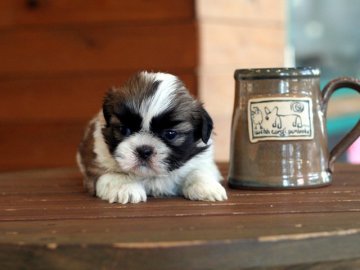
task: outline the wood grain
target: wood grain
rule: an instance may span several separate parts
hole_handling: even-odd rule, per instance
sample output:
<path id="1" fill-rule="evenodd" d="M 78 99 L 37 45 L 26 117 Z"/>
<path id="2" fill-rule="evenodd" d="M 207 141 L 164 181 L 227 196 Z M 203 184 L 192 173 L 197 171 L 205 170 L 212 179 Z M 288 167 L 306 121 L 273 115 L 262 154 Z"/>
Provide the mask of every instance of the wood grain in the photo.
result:
<path id="1" fill-rule="evenodd" d="M 5 174 L 0 178 L 1 186 L 0 220 L 6 221 L 19 220 L 43 220 L 44 216 L 49 220 L 86 219 L 120 218 L 167 217 L 206 216 L 245 216 L 250 214 L 261 215 L 315 213 L 360 213 L 360 203 L 357 173 L 342 174 L 347 177 L 341 181 L 335 181 L 331 187 L 318 189 L 304 190 L 270 191 L 266 192 L 260 191 L 228 190 L 229 201 L 223 202 L 195 202 L 176 197 L 167 199 L 149 198 L 148 203 L 123 205 L 117 204 L 110 204 L 104 201 L 89 197 L 82 188 L 81 177 L 77 170 L 52 173 L 50 169 L 47 174 L 42 175 L 36 171 L 19 174 Z M 227 174 L 226 168 L 222 167 L 223 176 Z M 176 211 L 172 211 L 175 206 Z"/>
<path id="2" fill-rule="evenodd" d="M 42 269 L 154 269 L 265 269 L 269 267 L 293 267 L 315 265 L 320 269 L 331 269 L 332 264 L 345 266 L 345 269 L 355 269 L 359 262 L 356 241 L 360 240 L 359 236 L 349 235 L 341 239 L 334 237 L 326 239 L 319 238 L 312 240 L 310 246 L 307 240 L 291 241 L 283 241 L 275 243 L 262 243 L 255 240 L 243 241 L 186 242 L 175 245 L 168 244 L 148 245 L 134 245 L 130 244 L 125 246 L 111 245 L 58 245 L 52 242 L 45 245 L 0 245 L 0 266 L 5 269 L 19 269 L 23 268 Z M 325 245 L 329 248 L 322 252 Z M 325 262 L 324 258 L 329 258 Z"/>
<path id="3" fill-rule="evenodd" d="M 101 25 L 61 27 L 45 28 L 32 28 L 0 31 L 0 49 L 1 53 L 0 72 L 0 77 L 9 76 L 17 76 L 29 74 L 40 74 L 44 76 L 56 73 L 83 72 L 148 69 L 162 70 L 194 68 L 197 64 L 197 34 L 195 22 L 188 22 L 179 24 L 173 23 L 154 25 L 123 26 L 113 24 L 106 27 Z"/>
<path id="4" fill-rule="evenodd" d="M 120 86 L 136 72 L 131 70 L 123 72 L 113 72 L 65 75 L 61 76 L 44 77 L 16 78 L 0 79 L 0 94 L 2 97 L 0 100 L 0 120 L 3 124 L 9 122 L 15 121 L 19 124 L 23 123 L 47 121 L 47 122 L 88 121 L 96 113 L 101 109 L 103 97 L 108 89 L 113 86 Z M 179 71 L 173 70 L 168 71 L 180 77 L 185 83 L 193 95 L 196 95 L 197 85 L 197 77 L 194 71 L 190 70 Z M 14 140 L 10 143 L 17 144 L 18 142 Z"/>
<path id="5" fill-rule="evenodd" d="M 214 203 L 189 201 L 182 198 L 173 198 L 151 199 L 146 203 L 131 205 L 110 204 L 85 193 L 81 185 L 81 177 L 78 171 L 72 168 L 64 169 L 33 170 L 0 174 L 0 268 L 9 269 L 27 268 L 52 269 L 74 268 L 85 269 L 90 267 L 112 269 L 125 268 L 148 269 L 187 269 L 286 269 L 293 267 L 300 269 L 329 269 L 333 266 L 354 269 L 359 265 L 360 218 L 359 182 L 360 167 L 337 163 L 333 185 L 319 189 L 276 191 L 228 190 L 229 201 Z M 219 164 L 223 175 L 226 176 L 227 164 Z"/>
<path id="6" fill-rule="evenodd" d="M 308 214 L 300 215 L 288 214 L 271 216 L 271 222 L 269 222 L 270 216 L 266 215 L 230 216 L 215 216 L 144 218 L 116 219 L 101 219 L 83 220 L 79 219 L 69 220 L 53 220 L 31 221 L 32 227 L 25 227 L 24 222 L 14 221 L 3 221 L 0 225 L 1 244 L 8 243 L 17 243 L 21 242 L 25 245 L 45 245 L 49 243 L 56 243 L 60 245 L 80 244 L 87 245 L 103 243 L 110 245 L 116 243 L 120 244 L 143 243 L 162 244 L 168 242 L 169 246 L 177 241 L 181 243 L 190 242 L 233 240 L 250 240 L 257 239 L 269 242 L 297 236 L 302 238 L 319 237 L 326 232 L 335 232 L 341 228 L 345 230 L 352 230 L 359 227 L 359 214 L 347 213 L 336 213 L 332 215 L 326 214 Z"/>
<path id="7" fill-rule="evenodd" d="M 0 124 L 0 146 L 2 157 L 0 160 L 0 169 L 3 171 L 21 169 L 54 167 L 75 166 L 75 156 L 78 145 L 82 137 L 86 125 L 86 121 L 82 122 L 76 122 L 26 123 L 22 123 L 18 124 L 15 122 L 11 124 Z"/>
<path id="8" fill-rule="evenodd" d="M 89 1 L 85 0 L 79 0 L 75 1 L 69 0 L 54 1 L 42 0 L 37 0 L 35 5 L 30 6 L 26 0 L 2 0 L 0 6 L 0 20 L 8 26 L 26 26 L 30 25 L 49 26 L 63 24 L 110 23 L 120 23 L 124 24 L 143 23 L 153 23 L 167 21 L 193 20 L 195 16 L 194 5 L 194 0 L 184 0 L 180 1 L 174 0 L 164 0 L 148 1 L 136 0 L 128 1 L 106 0 L 93 0 Z"/>

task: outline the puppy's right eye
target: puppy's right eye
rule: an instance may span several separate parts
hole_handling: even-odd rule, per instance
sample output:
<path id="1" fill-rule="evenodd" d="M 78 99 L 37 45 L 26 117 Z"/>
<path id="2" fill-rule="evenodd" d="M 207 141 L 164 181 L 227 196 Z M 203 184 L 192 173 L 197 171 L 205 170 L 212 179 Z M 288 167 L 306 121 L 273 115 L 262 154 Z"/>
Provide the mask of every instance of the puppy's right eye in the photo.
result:
<path id="1" fill-rule="evenodd" d="M 126 136 L 130 136 L 132 132 L 131 129 L 125 126 L 121 126 L 120 129 L 121 134 L 126 137 Z"/>
<path id="2" fill-rule="evenodd" d="M 163 134 L 163 136 L 166 140 L 171 141 L 175 139 L 177 137 L 178 133 L 176 131 L 172 130 L 165 130 Z"/>

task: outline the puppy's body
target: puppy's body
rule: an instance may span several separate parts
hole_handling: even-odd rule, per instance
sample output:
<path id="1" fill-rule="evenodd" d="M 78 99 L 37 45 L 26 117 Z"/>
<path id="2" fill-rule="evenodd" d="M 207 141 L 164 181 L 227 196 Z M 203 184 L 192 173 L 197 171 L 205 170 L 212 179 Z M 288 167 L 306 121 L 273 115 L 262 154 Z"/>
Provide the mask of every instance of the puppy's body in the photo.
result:
<path id="1" fill-rule="evenodd" d="M 84 185 L 90 193 L 110 202 L 117 202 L 122 203 L 146 201 L 147 195 L 158 197 L 180 195 L 193 200 L 223 200 L 227 199 L 225 190 L 220 184 L 221 176 L 213 160 L 213 149 L 211 137 L 212 123 L 211 119 L 199 102 L 195 101 L 190 95 L 182 83 L 174 76 L 169 74 L 141 72 L 132 78 L 121 88 L 110 90 L 104 100 L 103 110 L 90 122 L 80 146 L 77 158 L 81 170 L 84 175 Z"/>

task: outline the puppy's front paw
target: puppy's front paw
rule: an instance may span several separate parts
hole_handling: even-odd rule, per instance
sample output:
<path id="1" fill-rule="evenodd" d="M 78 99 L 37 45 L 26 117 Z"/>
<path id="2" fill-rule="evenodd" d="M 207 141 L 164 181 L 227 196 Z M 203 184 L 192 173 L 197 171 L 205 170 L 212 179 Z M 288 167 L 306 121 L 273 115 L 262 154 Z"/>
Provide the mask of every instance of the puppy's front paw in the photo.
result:
<path id="1" fill-rule="evenodd" d="M 191 200 L 212 201 L 222 201 L 227 200 L 227 196 L 226 192 L 224 188 L 219 182 L 213 181 L 196 180 L 189 183 L 187 183 L 183 189 L 183 193 L 185 197 Z"/>
<path id="2" fill-rule="evenodd" d="M 114 174 L 106 174 L 101 176 L 97 182 L 96 187 L 96 192 L 97 196 L 104 200 L 107 200 L 111 203 L 118 202 L 123 204 L 130 203 L 134 203 L 145 202 L 147 199 L 146 193 L 144 187 L 140 183 L 124 181 L 121 176 L 118 176 Z"/>
<path id="3" fill-rule="evenodd" d="M 134 203 L 145 202 L 147 199 L 146 193 L 144 188 L 139 183 L 136 183 L 132 184 L 127 184 L 121 185 L 121 186 L 118 190 L 117 198 L 117 202 L 124 204 L 129 203 L 127 202 Z"/>

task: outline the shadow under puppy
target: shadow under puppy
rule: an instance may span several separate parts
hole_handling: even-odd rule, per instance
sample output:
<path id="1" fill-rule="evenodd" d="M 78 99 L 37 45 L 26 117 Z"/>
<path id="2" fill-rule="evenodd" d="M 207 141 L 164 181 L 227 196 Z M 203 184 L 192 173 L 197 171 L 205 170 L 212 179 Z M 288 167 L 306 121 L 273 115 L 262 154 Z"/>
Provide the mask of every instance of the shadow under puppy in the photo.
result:
<path id="1" fill-rule="evenodd" d="M 221 201 L 227 199 L 226 191 L 219 182 L 222 178 L 213 159 L 213 147 L 211 137 L 213 125 L 211 118 L 200 103 L 191 97 L 183 83 L 174 75 L 163 73 L 155 73 L 141 72 L 129 79 L 121 88 L 113 88 L 106 94 L 103 105 L 103 109 L 90 121 L 78 151 L 77 158 L 80 169 L 84 176 L 84 185 L 90 193 L 110 202 L 129 203 L 138 203 L 147 199 L 147 195 L 157 197 L 182 195 L 191 200 Z"/>

